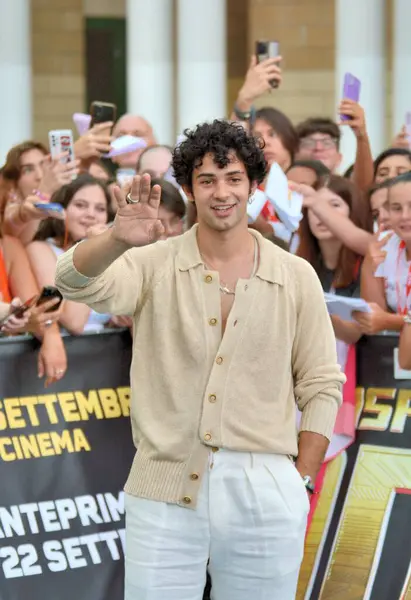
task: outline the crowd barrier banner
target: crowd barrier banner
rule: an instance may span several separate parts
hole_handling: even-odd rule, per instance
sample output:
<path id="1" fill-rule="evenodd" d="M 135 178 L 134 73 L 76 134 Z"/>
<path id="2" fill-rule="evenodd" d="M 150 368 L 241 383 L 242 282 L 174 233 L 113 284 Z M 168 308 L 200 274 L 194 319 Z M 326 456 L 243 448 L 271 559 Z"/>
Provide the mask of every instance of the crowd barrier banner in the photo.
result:
<path id="1" fill-rule="evenodd" d="M 398 336 L 375 336 L 361 340 L 357 353 L 357 430 L 355 443 L 329 465 L 317 508 L 307 538 L 305 557 L 301 571 L 297 600 L 411 600 L 411 380 L 394 380 L 394 351 L 398 344 Z"/>
<path id="2" fill-rule="evenodd" d="M 46 390 L 36 375 L 35 342 L 27 340 L 0 342 L 0 600 L 123 600 L 124 531 L 124 500 L 122 491 L 134 454 L 130 431 L 129 408 L 129 369 L 131 352 L 129 332 L 117 332 L 66 339 L 69 367 L 65 379 Z"/>
<path id="3" fill-rule="evenodd" d="M 36 376 L 33 341 L 13 341 L 0 344 L 0 600 L 73 600 L 123 600 L 124 502 L 122 489 L 134 454 L 129 423 L 129 388 L 130 334 L 117 332 L 66 339 L 70 369 L 63 381 L 46 391 Z M 378 336 L 365 339 L 358 345 L 357 441 L 329 465 L 316 512 L 307 537 L 306 551 L 300 577 L 297 600 L 411 600 L 411 380 L 394 380 L 393 355 L 399 337 Z"/>

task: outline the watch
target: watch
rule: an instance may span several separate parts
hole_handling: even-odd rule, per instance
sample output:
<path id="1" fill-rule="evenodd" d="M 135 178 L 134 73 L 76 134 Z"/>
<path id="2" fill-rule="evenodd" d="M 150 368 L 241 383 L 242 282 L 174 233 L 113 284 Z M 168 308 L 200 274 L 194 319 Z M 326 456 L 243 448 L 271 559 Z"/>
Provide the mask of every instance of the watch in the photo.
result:
<path id="1" fill-rule="evenodd" d="M 314 494 L 315 488 L 315 486 L 312 480 L 311 476 L 307 475 L 303 476 L 302 477 L 303 483 L 307 490 L 310 494 Z"/>

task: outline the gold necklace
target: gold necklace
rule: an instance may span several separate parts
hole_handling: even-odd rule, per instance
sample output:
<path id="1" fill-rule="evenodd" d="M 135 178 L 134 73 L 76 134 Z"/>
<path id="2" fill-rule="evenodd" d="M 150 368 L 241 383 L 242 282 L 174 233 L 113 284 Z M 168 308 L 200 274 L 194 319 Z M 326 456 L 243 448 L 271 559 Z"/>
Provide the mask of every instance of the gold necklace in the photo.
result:
<path id="1" fill-rule="evenodd" d="M 251 274 L 250 279 L 254 277 L 256 273 L 258 265 L 258 245 L 256 240 L 254 237 L 254 254 L 253 269 Z M 219 288 L 220 292 L 227 295 L 231 295 L 235 296 L 235 290 L 231 290 L 224 282 L 220 280 Z M 218 270 L 209 263 L 213 269 L 209 268 L 206 263 L 203 256 L 201 255 L 202 261 L 203 259 L 204 267 L 208 270 L 213 270 L 218 272 Z"/>

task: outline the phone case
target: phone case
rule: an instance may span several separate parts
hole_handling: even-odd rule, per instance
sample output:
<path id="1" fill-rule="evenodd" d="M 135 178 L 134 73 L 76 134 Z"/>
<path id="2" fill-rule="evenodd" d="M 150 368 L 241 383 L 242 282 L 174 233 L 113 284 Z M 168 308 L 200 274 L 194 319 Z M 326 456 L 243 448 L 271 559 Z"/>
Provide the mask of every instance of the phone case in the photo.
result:
<path id="1" fill-rule="evenodd" d="M 62 206 L 60 204 L 56 203 L 35 203 L 34 206 L 40 210 L 56 212 L 60 213 L 64 210 Z"/>
<path id="2" fill-rule="evenodd" d="M 360 80 L 350 73 L 346 73 L 344 77 L 343 91 L 342 95 L 343 99 L 349 99 L 358 102 L 360 97 L 361 84 Z M 341 120 L 349 120 L 349 117 L 345 115 L 341 115 Z"/>
<path id="3" fill-rule="evenodd" d="M 278 56 L 280 51 L 279 45 L 279 41 L 256 41 L 256 52 L 257 60 L 259 63 L 270 58 L 274 58 Z M 269 81 L 272 88 L 277 88 L 279 84 L 277 80 L 273 80 Z"/>
<path id="4" fill-rule="evenodd" d="M 52 158 L 56 158 L 60 154 L 63 152 L 68 152 L 68 156 L 60 160 L 64 163 L 74 161 L 74 149 L 73 134 L 71 130 L 53 130 L 49 132 L 49 141 L 50 151 Z"/>

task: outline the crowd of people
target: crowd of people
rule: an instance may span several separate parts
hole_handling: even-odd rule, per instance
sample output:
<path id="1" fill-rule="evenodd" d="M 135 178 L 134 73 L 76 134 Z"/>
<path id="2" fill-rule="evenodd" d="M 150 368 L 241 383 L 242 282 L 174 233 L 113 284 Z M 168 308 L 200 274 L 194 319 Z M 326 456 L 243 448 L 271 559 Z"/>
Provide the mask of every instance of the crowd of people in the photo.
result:
<path id="1" fill-rule="evenodd" d="M 257 217 L 250 225 L 284 249 L 304 258 L 314 266 L 324 291 L 347 297 L 363 297 L 368 303 L 371 311 L 354 313 L 353 321 L 344 321 L 336 315 L 331 316 L 336 338 L 347 345 L 355 344 L 362 335 L 371 335 L 386 330 L 401 332 L 400 359 L 402 367 L 411 367 L 409 307 L 411 260 L 411 157 L 410 142 L 405 128 L 387 149 L 376 157 L 372 157 L 364 111 L 359 103 L 343 98 L 338 109 L 340 123 L 323 116 L 314 116 L 295 126 L 284 113 L 273 107 L 253 108 L 259 97 L 272 89 L 272 80 L 281 85 L 282 72 L 277 58 L 258 63 L 253 57 L 230 117 L 253 133 L 257 144 L 263 144 L 268 169 L 276 162 L 286 174 L 291 188 L 304 196 L 303 215 L 298 231 L 293 233 L 284 227 L 268 200 Z M 158 143 L 150 124 L 142 116 L 124 115 L 115 123 L 94 125 L 74 143 L 74 161 L 50 158 L 49 149 L 36 140 L 24 141 L 10 149 L 0 173 L 0 279 L 2 336 L 30 333 L 40 339 L 39 376 L 45 376 L 48 384 L 61 379 L 68 368 L 63 336 L 100 331 L 104 328 L 130 326 L 130 319 L 97 313 L 83 305 L 66 301 L 55 311 L 56 300 L 31 308 L 23 314 L 15 313 L 16 307 L 37 295 L 46 286 L 53 286 L 57 257 L 81 240 L 104 231 L 115 219 L 116 205 L 113 190 L 116 185 L 124 185 L 124 175 L 148 173 L 162 189 L 160 216 L 166 237 L 179 235 L 196 223 L 196 209 L 176 183 L 170 170 L 173 148 Z M 357 141 L 356 162 L 343 174 L 338 174 L 342 158 L 340 151 L 341 127 L 350 128 Z M 109 152 L 112 140 L 123 135 L 132 135 L 144 140 L 146 148 L 109 160 L 102 157 Z M 37 207 L 41 203 L 58 203 L 64 210 L 58 217 Z M 107 135 L 107 127 L 112 127 L 111 135 Z"/>

